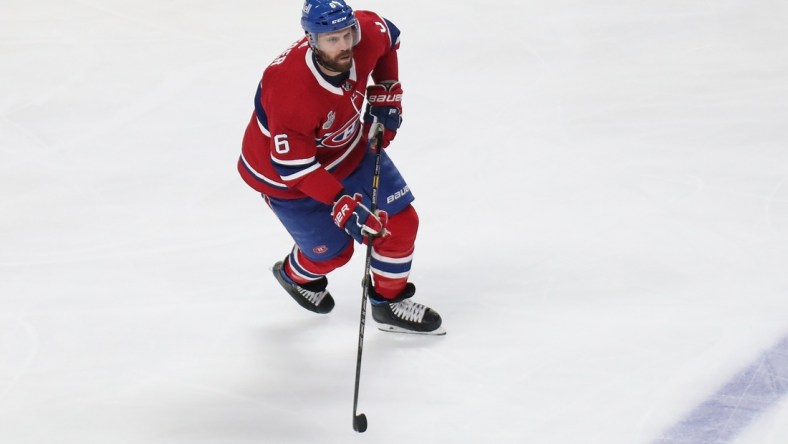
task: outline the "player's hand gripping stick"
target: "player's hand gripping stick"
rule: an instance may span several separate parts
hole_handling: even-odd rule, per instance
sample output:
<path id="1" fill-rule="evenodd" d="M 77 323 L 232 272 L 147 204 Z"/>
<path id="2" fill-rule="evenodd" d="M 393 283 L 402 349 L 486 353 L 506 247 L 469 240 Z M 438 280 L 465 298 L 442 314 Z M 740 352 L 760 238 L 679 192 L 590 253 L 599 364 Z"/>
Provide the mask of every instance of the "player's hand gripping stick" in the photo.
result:
<path id="1" fill-rule="evenodd" d="M 383 82 L 379 84 L 372 85 L 367 88 L 367 97 L 368 105 L 364 117 L 364 129 L 369 141 L 378 136 L 376 132 L 379 123 L 384 129 L 380 143 L 384 149 L 394 138 L 402 122 L 402 99 L 403 91 L 399 82 Z M 377 148 L 377 144 L 372 144 L 373 149 Z"/>
<path id="2" fill-rule="evenodd" d="M 356 193 L 352 196 L 346 194 L 339 196 L 335 202 L 332 209 L 332 216 L 335 224 L 344 230 L 358 242 L 362 243 L 365 236 L 372 238 L 385 236 L 389 233 L 385 228 L 388 218 L 388 214 L 384 211 L 378 210 L 373 213 L 362 203 L 362 194 Z"/>

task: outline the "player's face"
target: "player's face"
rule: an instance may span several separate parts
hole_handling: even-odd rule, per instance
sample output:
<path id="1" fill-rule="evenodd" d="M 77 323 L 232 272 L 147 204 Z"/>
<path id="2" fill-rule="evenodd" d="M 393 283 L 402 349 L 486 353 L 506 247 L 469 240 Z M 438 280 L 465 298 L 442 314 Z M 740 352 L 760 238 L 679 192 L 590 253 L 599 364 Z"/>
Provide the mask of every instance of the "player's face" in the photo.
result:
<path id="1" fill-rule="evenodd" d="M 347 71 L 351 68 L 353 59 L 353 47 L 358 41 L 358 29 L 355 25 L 338 31 L 319 34 L 317 40 L 317 47 L 322 64 L 327 68 L 336 72 L 343 72 Z"/>

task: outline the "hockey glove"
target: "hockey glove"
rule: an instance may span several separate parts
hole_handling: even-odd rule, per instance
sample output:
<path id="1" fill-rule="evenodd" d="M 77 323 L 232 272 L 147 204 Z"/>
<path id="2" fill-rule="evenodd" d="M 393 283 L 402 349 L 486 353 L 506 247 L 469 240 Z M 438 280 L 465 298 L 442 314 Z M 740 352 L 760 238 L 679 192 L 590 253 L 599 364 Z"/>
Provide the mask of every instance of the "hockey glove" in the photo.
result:
<path id="1" fill-rule="evenodd" d="M 377 135 L 373 134 L 378 123 L 384 127 L 381 144 L 383 148 L 387 147 L 396 135 L 396 133 L 402 122 L 402 97 L 403 91 L 399 82 L 382 82 L 384 83 L 369 86 L 367 89 L 367 99 L 368 103 L 364 117 L 364 129 L 370 141 Z"/>
<path id="2" fill-rule="evenodd" d="M 362 195 L 356 192 L 352 198 L 349 194 L 340 195 L 332 207 L 332 216 L 335 224 L 344 230 L 359 243 L 363 243 L 363 238 L 366 236 L 373 238 L 389 235 L 385 228 L 388 218 L 386 211 L 377 210 L 374 215 L 367 207 L 362 204 Z"/>

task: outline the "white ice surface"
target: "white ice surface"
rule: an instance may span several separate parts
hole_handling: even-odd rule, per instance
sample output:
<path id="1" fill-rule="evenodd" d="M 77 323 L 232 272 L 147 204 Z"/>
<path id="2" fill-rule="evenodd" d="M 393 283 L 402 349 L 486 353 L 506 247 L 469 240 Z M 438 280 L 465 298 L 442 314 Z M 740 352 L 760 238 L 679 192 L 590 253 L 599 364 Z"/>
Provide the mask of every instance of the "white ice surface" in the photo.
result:
<path id="1" fill-rule="evenodd" d="M 419 300 L 440 310 L 449 333 L 444 337 L 401 337 L 367 328 L 359 408 L 369 417 L 369 431 L 359 436 L 350 429 L 363 255 L 329 277 L 338 307 L 325 318 L 301 310 L 278 286 L 267 268 L 287 253 L 291 241 L 259 197 L 237 177 L 235 162 L 261 70 L 299 35 L 299 1 L 1 0 L 0 15 L 0 442 L 11 444 L 84 444 L 433 442 L 438 443 L 647 444 L 788 333 L 788 3 L 776 0 L 509 1 L 354 1 L 354 8 L 378 10 L 402 28 L 401 77 L 406 93 L 404 127 L 389 150 L 415 192 L 422 221 L 413 273 Z M 738 435 L 735 444 L 788 443 L 788 404 L 784 398 Z"/>

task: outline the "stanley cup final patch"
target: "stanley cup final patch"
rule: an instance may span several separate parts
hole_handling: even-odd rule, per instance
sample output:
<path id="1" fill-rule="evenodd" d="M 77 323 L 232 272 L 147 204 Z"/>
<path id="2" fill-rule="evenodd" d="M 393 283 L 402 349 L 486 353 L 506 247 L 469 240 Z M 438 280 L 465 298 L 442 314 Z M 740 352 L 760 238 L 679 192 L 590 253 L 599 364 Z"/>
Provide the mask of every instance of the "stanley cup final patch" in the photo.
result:
<path id="1" fill-rule="evenodd" d="M 326 118 L 326 122 L 322 125 L 322 129 L 326 130 L 330 128 L 334 123 L 336 115 L 336 114 L 333 110 L 328 113 L 328 114 Z"/>

